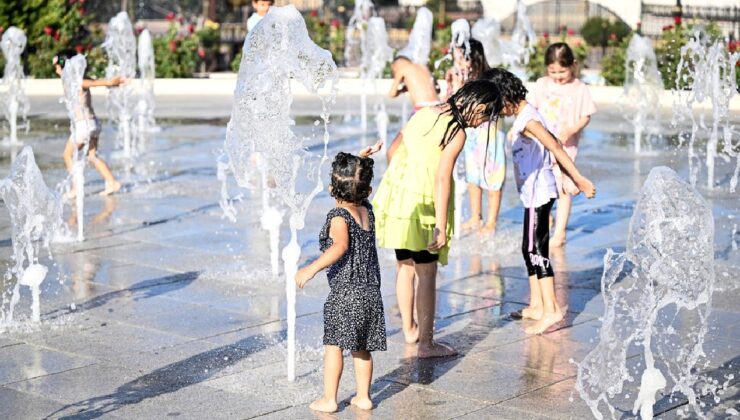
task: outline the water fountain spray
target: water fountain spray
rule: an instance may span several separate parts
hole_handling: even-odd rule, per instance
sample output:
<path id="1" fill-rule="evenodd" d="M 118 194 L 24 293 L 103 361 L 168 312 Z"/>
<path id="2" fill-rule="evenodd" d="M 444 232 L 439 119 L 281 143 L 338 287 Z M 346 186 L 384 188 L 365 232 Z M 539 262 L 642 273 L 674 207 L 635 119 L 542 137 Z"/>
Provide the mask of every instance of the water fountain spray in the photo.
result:
<path id="1" fill-rule="evenodd" d="M 702 417 L 695 387 L 702 379 L 695 369 L 704 356 L 703 343 L 707 330 L 715 279 L 714 268 L 714 223 L 711 207 L 694 188 L 679 178 L 674 171 L 666 167 L 657 167 L 651 171 L 641 191 L 630 222 L 626 251 L 621 254 L 608 250 L 605 257 L 601 288 L 605 309 L 599 334 L 599 343 L 578 365 L 576 388 L 597 419 L 603 418 L 602 408 L 606 408 L 612 419 L 617 416 L 616 395 L 627 393 L 623 384 L 640 379 L 640 388 L 630 407 L 619 407 L 621 411 L 629 410 L 645 419 L 652 419 L 656 393 L 666 390 L 687 396 L 689 408 Z M 704 392 L 717 392 L 717 386 L 704 387 Z M 640 351 L 642 363 L 632 357 L 635 351 Z M 623 399 L 630 400 L 629 394 Z"/>
<path id="2" fill-rule="evenodd" d="M 734 158 L 736 163 L 734 173 L 730 181 L 730 191 L 734 192 L 737 186 L 740 163 L 738 156 L 740 152 L 740 141 L 733 142 L 732 127 L 730 123 L 729 103 L 733 96 L 737 94 L 736 73 L 736 64 L 740 57 L 740 53 L 730 53 L 724 40 L 711 41 L 701 30 L 696 30 L 687 44 L 681 48 L 681 58 L 677 67 L 677 85 L 674 94 L 673 124 L 676 125 L 679 120 L 691 121 L 692 127 L 688 145 L 690 179 L 692 186 L 696 184 L 699 168 L 699 158 L 694 149 L 698 134 L 704 126 L 703 117 L 697 122 L 693 110 L 694 106 L 707 100 L 711 102 L 712 123 L 707 144 L 706 160 L 707 172 L 707 188 L 712 189 L 715 185 L 714 175 L 715 167 L 715 158 L 719 157 L 729 162 Z M 690 91 L 681 90 L 684 85 L 691 87 Z M 720 136 L 720 125 L 722 132 Z"/>
<path id="3" fill-rule="evenodd" d="M 473 26 L 471 32 L 472 37 L 480 41 L 483 46 L 487 64 L 492 68 L 500 66 L 503 62 L 501 41 L 500 40 L 500 26 L 497 20 L 493 18 L 480 18 Z"/>
<path id="4" fill-rule="evenodd" d="M 3 112 L 7 121 L 8 121 L 10 134 L 6 141 L 9 144 L 18 144 L 17 135 L 17 120 L 19 113 L 24 122 L 26 130 L 29 128 L 27 118 L 30 105 L 23 88 L 23 81 L 25 78 L 21 61 L 21 55 L 25 48 L 27 39 L 23 31 L 17 27 L 11 26 L 4 33 L 0 42 L 0 46 L 4 55 L 6 60 L 2 82 L 2 89 L 4 92 L 2 99 Z"/>
<path id="5" fill-rule="evenodd" d="M 388 36 L 386 31 L 384 19 L 380 17 L 370 17 L 367 29 L 367 49 L 363 55 L 362 74 L 363 80 L 372 81 L 376 96 L 378 93 L 378 79 L 382 78 L 385 67 L 393 58 L 393 50 L 388 44 Z M 380 96 L 379 102 L 376 108 L 376 124 L 379 138 L 383 141 L 383 144 L 387 144 L 387 130 L 389 119 L 385 106 L 383 96 Z"/>
<path id="6" fill-rule="evenodd" d="M 322 49 L 311 41 L 302 17 L 293 5 L 282 7 L 273 7 L 257 27 L 248 34 L 244 44 L 231 118 L 227 126 L 225 145 L 226 156 L 220 162 L 226 162 L 240 187 L 247 188 L 256 165 L 262 173 L 264 190 L 269 190 L 266 201 L 276 201 L 290 210 L 291 241 L 282 251 L 286 284 L 287 316 L 287 377 L 292 381 L 295 377 L 295 276 L 300 253 L 297 236 L 299 230 L 304 227 L 306 211 L 313 198 L 322 190 L 321 171 L 325 162 L 329 138 L 328 129 L 328 104 L 334 100 L 334 85 L 339 73 L 329 51 Z M 328 82 L 331 86 L 331 96 L 321 95 L 322 107 L 321 117 L 324 123 L 323 155 L 319 157 L 309 154 L 304 147 L 302 138 L 297 137 L 290 128 L 294 123 L 289 114 L 292 101 L 290 79 L 295 79 L 314 94 Z M 255 152 L 259 157 L 255 165 Z M 226 168 L 220 164 L 221 173 Z"/>
<path id="7" fill-rule="evenodd" d="M 660 94 L 663 88 L 661 75 L 658 69 L 656 56 L 649 39 L 643 37 L 638 34 L 634 34 L 629 44 L 625 61 L 626 73 L 622 101 L 624 107 L 631 110 L 629 121 L 634 125 L 634 148 L 635 154 L 640 154 L 643 134 L 647 128 L 654 132 L 658 130 L 660 108 L 659 103 Z"/>
<path id="8" fill-rule="evenodd" d="M 14 278 L 17 279 L 11 293 L 9 289 L 3 292 L 2 305 L 0 309 L 0 325 L 10 324 L 13 320 L 14 308 L 20 300 L 20 285 L 27 286 L 32 290 L 32 310 L 31 321 L 40 322 L 40 286 L 44 280 L 48 271 L 47 267 L 39 263 L 39 252 L 42 245 L 49 251 L 49 243 L 61 220 L 61 201 L 58 194 L 48 188 L 36 163 L 32 149 L 27 145 L 22 150 L 13 163 L 8 177 L 0 181 L 0 194 L 9 212 L 12 229 L 13 265 L 9 267 L 5 275 L 6 284 Z"/>
<path id="9" fill-rule="evenodd" d="M 65 62 L 61 78 L 64 89 L 64 95 L 63 99 L 70 121 L 71 139 L 77 139 L 77 122 L 81 117 L 83 104 L 81 99 L 82 85 L 87 64 L 84 55 L 78 54 Z M 75 202 L 77 226 L 77 241 L 84 241 L 84 170 L 86 165 L 89 146 L 89 136 L 85 136 L 82 151 L 75 147 L 72 175 L 72 182 L 75 193 Z M 67 181 L 61 187 L 68 187 Z"/>
<path id="10" fill-rule="evenodd" d="M 367 70 L 365 66 L 368 60 L 369 52 L 368 39 L 367 35 L 369 22 L 371 17 L 374 13 L 374 5 L 372 0 L 356 0 L 353 14 L 350 19 L 346 28 L 345 39 L 345 61 L 347 66 L 353 66 L 359 63 L 361 66 L 361 71 L 360 78 L 367 79 Z M 363 136 L 366 134 L 368 126 L 367 121 L 367 93 L 364 89 L 361 94 L 361 129 Z"/>
<path id="11" fill-rule="evenodd" d="M 140 148 L 144 145 L 148 134 L 155 130 L 154 110 L 155 106 L 154 88 L 155 70 L 155 62 L 151 36 L 148 30 L 145 29 L 139 34 L 137 54 L 138 52 L 139 86 L 139 99 L 135 108 L 136 118 L 137 147 Z"/>
<path id="12" fill-rule="evenodd" d="M 408 44 L 396 54 L 400 56 L 406 57 L 414 63 L 426 65 L 429 61 L 429 57 L 431 49 L 431 43 L 433 19 L 432 13 L 427 7 L 422 7 L 417 10 L 415 21 L 411 32 L 409 36 Z"/>
<path id="13" fill-rule="evenodd" d="M 126 12 L 121 12 L 109 20 L 108 30 L 105 41 L 103 44 L 109 59 L 105 74 L 108 79 L 118 76 L 128 79 L 134 79 L 136 72 L 136 40 L 130 20 Z M 123 84 L 117 89 L 108 90 L 108 99 L 107 106 L 109 114 L 118 126 L 117 138 L 122 145 L 124 158 L 132 157 L 132 135 L 131 122 L 134 109 L 134 87 L 130 84 Z"/>

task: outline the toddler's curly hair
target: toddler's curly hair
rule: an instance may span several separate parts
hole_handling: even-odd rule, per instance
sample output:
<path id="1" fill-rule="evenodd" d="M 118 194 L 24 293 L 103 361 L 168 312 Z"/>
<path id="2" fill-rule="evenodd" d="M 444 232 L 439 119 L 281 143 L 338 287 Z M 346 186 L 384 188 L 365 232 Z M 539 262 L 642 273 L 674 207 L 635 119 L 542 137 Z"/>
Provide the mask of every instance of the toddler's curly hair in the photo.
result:
<path id="1" fill-rule="evenodd" d="M 373 177 L 373 171 L 374 161 L 370 158 L 363 158 L 347 153 L 339 152 L 332 163 L 332 167 L 330 187 L 330 195 L 335 199 L 356 204 L 360 204 L 368 198 L 371 192 L 371 184 Z"/>

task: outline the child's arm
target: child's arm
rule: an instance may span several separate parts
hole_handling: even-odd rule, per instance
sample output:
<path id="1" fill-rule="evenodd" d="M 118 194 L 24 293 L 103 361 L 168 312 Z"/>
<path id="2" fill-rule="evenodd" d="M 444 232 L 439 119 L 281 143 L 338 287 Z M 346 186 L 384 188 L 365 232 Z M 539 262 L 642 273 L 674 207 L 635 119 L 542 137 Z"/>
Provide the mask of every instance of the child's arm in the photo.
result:
<path id="1" fill-rule="evenodd" d="M 585 194 L 587 198 L 594 198 L 596 190 L 592 182 L 580 174 L 574 163 L 567 154 L 558 140 L 555 139 L 552 135 L 542 124 L 535 120 L 531 120 L 526 124 L 525 133 L 537 139 L 554 155 L 556 160 L 561 167 L 571 178 L 579 189 Z"/>
<path id="2" fill-rule="evenodd" d="M 374 145 L 363 148 L 358 154 L 359 157 L 363 158 L 367 158 L 378 152 L 382 148 L 383 144 L 383 140 L 382 139 L 377 141 Z"/>
<path id="3" fill-rule="evenodd" d="M 582 130 L 587 126 L 590 121 L 590 115 L 586 115 L 588 116 L 581 117 L 574 125 L 565 127 L 560 134 L 559 140 L 564 143 L 574 135 Z"/>
<path id="4" fill-rule="evenodd" d="M 116 76 L 110 79 L 98 80 L 84 79 L 82 85 L 82 89 L 88 89 L 91 87 L 97 87 L 101 86 L 108 87 L 113 87 L 118 86 L 124 83 L 125 79 L 119 76 Z"/>
<path id="5" fill-rule="evenodd" d="M 347 251 L 349 244 L 349 236 L 348 227 L 345 220 L 340 215 L 332 218 L 330 226 L 329 235 L 333 242 L 332 244 L 322 255 L 307 266 L 299 270 L 295 276 L 295 282 L 299 288 L 303 288 L 307 282 L 313 278 L 318 272 L 337 262 Z"/>
<path id="6" fill-rule="evenodd" d="M 402 132 L 399 132 L 392 142 L 390 146 L 387 148 L 386 155 L 389 164 L 391 160 L 397 149 L 400 145 L 402 141 L 403 137 Z"/>
<path id="7" fill-rule="evenodd" d="M 435 180 L 434 196 L 435 216 L 434 240 L 429 244 L 427 249 L 431 252 L 437 252 L 446 245 L 446 231 L 449 201 L 451 190 L 451 184 L 456 161 L 464 146 L 466 137 L 464 130 L 461 129 L 455 136 L 451 142 L 443 149 Z"/>

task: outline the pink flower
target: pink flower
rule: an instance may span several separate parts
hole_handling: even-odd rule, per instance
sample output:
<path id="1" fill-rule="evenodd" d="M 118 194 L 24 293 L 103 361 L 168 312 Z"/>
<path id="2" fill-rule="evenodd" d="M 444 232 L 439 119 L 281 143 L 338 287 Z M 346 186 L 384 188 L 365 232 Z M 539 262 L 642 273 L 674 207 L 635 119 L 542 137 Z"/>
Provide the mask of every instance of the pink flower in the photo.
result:
<path id="1" fill-rule="evenodd" d="M 52 36 L 53 32 L 54 32 L 53 28 L 49 26 L 45 26 L 43 30 L 46 35 Z"/>
<path id="2" fill-rule="evenodd" d="M 187 27 L 188 32 L 192 34 L 194 31 L 194 26 L 191 22 L 191 24 L 188 24 Z"/>
<path id="3" fill-rule="evenodd" d="M 570 28 L 567 31 L 567 35 L 569 36 L 573 36 L 575 33 L 574 29 Z"/>
<path id="4" fill-rule="evenodd" d="M 197 55 L 202 59 L 205 58 L 206 52 L 205 54 L 205 50 L 201 47 L 199 47 L 197 51 Z"/>
<path id="5" fill-rule="evenodd" d="M 171 22 L 172 21 L 174 20 L 175 16 L 174 12 L 168 12 L 165 18 L 166 20 Z"/>
<path id="6" fill-rule="evenodd" d="M 78 44 L 74 46 L 75 50 L 78 54 L 82 54 L 84 51 L 84 47 L 82 45 Z"/>
<path id="7" fill-rule="evenodd" d="M 173 40 L 171 41 L 169 41 L 168 46 L 171 52 L 176 52 L 177 50 L 177 42 Z"/>
<path id="8" fill-rule="evenodd" d="M 60 34 L 59 32 L 55 32 L 53 35 L 53 39 L 56 41 L 58 41 L 60 38 Z"/>
<path id="9" fill-rule="evenodd" d="M 311 10 L 309 14 L 312 17 L 318 17 L 318 11 L 316 10 Z"/>
<path id="10" fill-rule="evenodd" d="M 334 28 L 339 28 L 341 25 L 340 21 L 337 19 L 332 19 L 331 22 L 331 26 Z"/>
<path id="11" fill-rule="evenodd" d="M 543 37 L 546 39 L 550 37 L 548 36 L 550 36 L 548 32 L 544 32 L 543 35 Z"/>

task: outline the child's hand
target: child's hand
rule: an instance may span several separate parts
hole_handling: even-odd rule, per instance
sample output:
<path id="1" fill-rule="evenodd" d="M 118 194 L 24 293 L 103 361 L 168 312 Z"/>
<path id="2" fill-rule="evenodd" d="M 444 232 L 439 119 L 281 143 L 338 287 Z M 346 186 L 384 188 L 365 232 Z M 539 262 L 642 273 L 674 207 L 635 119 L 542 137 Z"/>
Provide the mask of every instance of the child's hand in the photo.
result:
<path id="1" fill-rule="evenodd" d="M 594 198 L 596 194 L 596 189 L 592 182 L 583 176 L 582 176 L 575 180 L 577 188 L 584 193 L 587 198 Z"/>
<path id="2" fill-rule="evenodd" d="M 308 266 L 298 270 L 295 276 L 295 281 L 297 286 L 302 289 L 308 281 L 309 281 L 316 275 L 310 268 L 310 266 Z"/>
<path id="3" fill-rule="evenodd" d="M 378 140 L 375 144 L 362 149 L 358 154 L 358 156 L 362 158 L 366 158 L 378 152 L 382 148 L 383 144 L 384 144 L 382 140 Z"/>
<path id="4" fill-rule="evenodd" d="M 431 252 L 436 252 L 443 248 L 446 244 L 446 233 L 437 227 L 435 227 L 433 233 L 433 240 L 428 245 L 427 250 Z"/>
<path id="5" fill-rule="evenodd" d="M 561 129 L 559 134 L 558 139 L 560 143 L 564 144 L 575 134 L 571 127 L 570 126 L 566 126 Z"/>
<path id="6" fill-rule="evenodd" d="M 126 79 L 120 76 L 115 76 L 108 80 L 108 85 L 109 87 L 113 87 L 118 86 L 126 82 Z"/>

